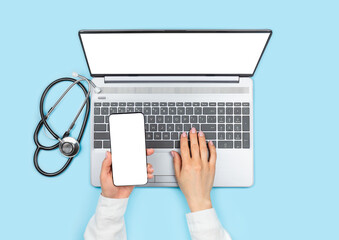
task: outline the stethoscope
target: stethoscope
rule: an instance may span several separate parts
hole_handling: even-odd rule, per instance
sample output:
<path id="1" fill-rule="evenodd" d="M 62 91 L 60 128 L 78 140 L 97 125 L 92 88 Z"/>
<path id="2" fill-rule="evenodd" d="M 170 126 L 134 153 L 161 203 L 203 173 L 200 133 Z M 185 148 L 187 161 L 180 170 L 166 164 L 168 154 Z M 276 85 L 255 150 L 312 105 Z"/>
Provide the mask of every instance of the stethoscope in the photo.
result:
<path id="1" fill-rule="evenodd" d="M 102 90 L 96 86 L 92 81 L 83 76 L 73 72 L 73 77 L 79 77 L 79 79 L 77 80 L 73 78 L 60 78 L 50 83 L 44 91 L 41 97 L 40 104 L 40 115 L 41 119 L 38 124 L 35 130 L 34 135 L 34 141 L 36 145 L 36 149 L 34 155 L 34 165 L 38 172 L 45 176 L 51 177 L 56 176 L 63 172 L 70 164 L 74 157 L 79 153 L 80 149 L 80 142 L 82 138 L 88 119 L 90 108 L 90 97 L 91 87 L 93 87 L 95 92 L 98 93 Z M 72 122 L 66 132 L 60 137 L 53 131 L 47 121 L 48 118 L 56 107 L 64 97 L 75 85 L 78 85 L 82 90 L 85 96 L 85 98 L 81 106 Z M 57 148 L 59 148 L 61 154 L 69 158 L 66 162 L 58 171 L 52 172 L 47 172 L 41 169 L 38 163 L 38 155 L 40 150 L 44 150 L 49 151 Z M 67 81 L 72 83 L 64 92 L 59 98 L 56 102 L 49 110 L 45 116 L 43 109 L 45 98 L 50 89 L 57 84 L 61 82 L 65 82 Z M 46 146 L 41 144 L 38 139 L 38 134 L 43 126 L 58 142 L 51 146 Z M 70 133 L 74 126 L 85 105 L 86 105 L 85 113 L 81 128 L 79 134 L 77 138 L 70 137 Z M 86 81 L 88 84 L 88 92 L 85 87 L 80 81 Z"/>

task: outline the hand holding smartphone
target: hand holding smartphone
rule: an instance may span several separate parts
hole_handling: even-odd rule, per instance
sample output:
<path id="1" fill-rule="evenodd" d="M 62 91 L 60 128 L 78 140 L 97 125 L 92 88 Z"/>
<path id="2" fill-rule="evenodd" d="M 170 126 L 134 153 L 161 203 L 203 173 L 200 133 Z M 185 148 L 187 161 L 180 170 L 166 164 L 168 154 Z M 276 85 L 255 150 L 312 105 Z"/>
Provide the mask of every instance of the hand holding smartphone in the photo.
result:
<path id="1" fill-rule="evenodd" d="M 144 115 L 141 113 L 125 113 L 121 113 L 109 115 L 109 126 L 111 147 L 112 161 L 113 184 L 116 186 L 142 185 L 147 183 L 147 168 L 146 149 Z"/>

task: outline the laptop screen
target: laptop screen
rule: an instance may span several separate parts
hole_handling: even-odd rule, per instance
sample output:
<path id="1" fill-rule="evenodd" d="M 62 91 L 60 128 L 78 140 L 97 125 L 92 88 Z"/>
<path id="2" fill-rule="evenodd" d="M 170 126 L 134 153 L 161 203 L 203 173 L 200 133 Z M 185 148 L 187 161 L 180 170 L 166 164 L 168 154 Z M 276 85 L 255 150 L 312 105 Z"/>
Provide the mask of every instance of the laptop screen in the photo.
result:
<path id="1" fill-rule="evenodd" d="M 236 31 L 232 30 L 216 31 L 163 31 L 80 31 L 79 34 L 90 72 L 92 76 L 119 75 L 229 75 L 252 76 L 255 70 L 271 34 L 271 30 Z"/>

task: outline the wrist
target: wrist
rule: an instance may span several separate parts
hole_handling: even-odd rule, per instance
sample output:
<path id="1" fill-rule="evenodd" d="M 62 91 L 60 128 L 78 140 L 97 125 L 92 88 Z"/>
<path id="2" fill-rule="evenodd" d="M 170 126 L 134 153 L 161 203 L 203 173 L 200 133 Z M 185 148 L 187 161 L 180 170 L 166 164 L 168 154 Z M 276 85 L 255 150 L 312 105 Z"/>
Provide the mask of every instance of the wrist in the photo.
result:
<path id="1" fill-rule="evenodd" d="M 191 212 L 195 212 L 204 210 L 212 208 L 212 204 L 210 198 L 208 199 L 202 199 L 198 201 L 189 201 L 188 204 L 191 211 Z"/>
<path id="2" fill-rule="evenodd" d="M 106 198 L 116 199 L 120 199 L 129 198 L 129 195 L 116 193 L 108 193 L 102 192 L 101 195 Z"/>

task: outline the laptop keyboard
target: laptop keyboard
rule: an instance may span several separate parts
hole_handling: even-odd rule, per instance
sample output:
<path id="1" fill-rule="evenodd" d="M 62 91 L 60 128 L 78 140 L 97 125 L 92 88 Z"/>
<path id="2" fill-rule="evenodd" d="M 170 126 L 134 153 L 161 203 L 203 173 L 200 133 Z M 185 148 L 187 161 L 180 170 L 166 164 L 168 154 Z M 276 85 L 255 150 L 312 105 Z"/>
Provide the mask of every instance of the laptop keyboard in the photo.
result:
<path id="1" fill-rule="evenodd" d="M 180 148 L 180 134 L 184 131 L 188 131 L 193 127 L 204 132 L 206 139 L 213 141 L 217 148 L 236 149 L 246 149 L 250 148 L 250 104 L 247 102 L 94 102 L 94 148 L 99 149 L 103 148 L 110 149 L 108 122 L 109 115 L 114 113 L 137 112 L 141 112 L 145 115 L 146 144 L 147 148 Z"/>

